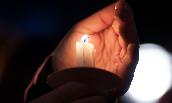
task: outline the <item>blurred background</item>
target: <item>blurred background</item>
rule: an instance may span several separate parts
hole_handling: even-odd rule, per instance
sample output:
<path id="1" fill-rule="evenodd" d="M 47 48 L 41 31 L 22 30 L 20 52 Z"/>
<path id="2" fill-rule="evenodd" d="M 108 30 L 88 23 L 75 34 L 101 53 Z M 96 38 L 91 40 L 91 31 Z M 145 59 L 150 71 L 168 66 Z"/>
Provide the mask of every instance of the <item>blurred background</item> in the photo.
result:
<path id="1" fill-rule="evenodd" d="M 54 1 L 50 0 L 44 0 L 40 1 L 36 0 L 1 0 L 0 3 L 0 102 L 3 103 L 13 102 L 14 103 L 22 103 L 23 92 L 24 90 L 37 68 L 42 62 L 45 57 L 54 50 L 56 46 L 61 39 L 72 26 L 77 22 L 93 13 L 98 10 L 114 2 L 114 0 L 58 0 Z M 165 67 L 167 66 L 162 65 L 162 62 L 169 63 L 164 65 L 170 65 L 172 56 L 172 39 L 171 41 L 172 35 L 171 23 L 172 21 L 170 11 L 172 8 L 169 1 L 163 1 L 153 0 L 149 1 L 143 0 L 127 0 L 133 9 L 135 15 L 135 19 L 140 40 L 142 46 L 140 51 L 151 49 L 152 55 L 149 55 L 150 52 L 146 52 L 149 54 L 140 53 L 147 56 L 147 59 L 142 59 L 138 67 L 138 73 L 135 78 L 140 76 L 139 73 L 152 71 L 151 74 L 148 79 L 155 77 L 151 82 L 147 82 L 139 87 L 143 90 L 147 89 L 145 86 L 151 87 L 152 84 L 156 84 L 155 87 L 159 87 L 154 91 L 148 90 L 145 95 L 154 92 L 158 90 L 163 89 L 158 96 L 155 97 L 157 103 L 172 103 L 172 95 L 171 84 L 172 66 Z M 156 101 L 152 99 L 147 100 L 141 99 L 139 101 L 135 100 L 140 97 L 134 97 L 137 95 L 130 90 L 127 94 L 118 101 L 122 103 L 152 103 Z M 152 64 L 156 65 L 156 67 L 152 66 L 149 68 L 155 68 L 152 70 L 151 69 L 140 72 L 139 68 L 142 68 L 142 64 L 145 65 L 152 65 L 150 64 L 143 64 L 150 59 Z M 158 49 L 159 50 L 167 54 L 156 54 L 159 55 L 158 59 L 163 61 L 153 62 L 157 58 L 152 56 L 154 54 L 159 53 Z M 159 58 L 166 55 L 167 60 Z M 141 78 L 147 77 L 145 73 Z M 144 94 L 143 91 L 139 91 L 139 93 Z M 157 76 L 153 76 L 158 72 L 159 70 Z M 134 83 L 138 83 L 136 79 Z M 159 65 L 162 68 L 158 69 Z M 142 98 L 147 98 L 142 95 Z M 166 83 L 166 86 L 162 85 Z M 164 76 L 164 74 L 169 76 Z"/>

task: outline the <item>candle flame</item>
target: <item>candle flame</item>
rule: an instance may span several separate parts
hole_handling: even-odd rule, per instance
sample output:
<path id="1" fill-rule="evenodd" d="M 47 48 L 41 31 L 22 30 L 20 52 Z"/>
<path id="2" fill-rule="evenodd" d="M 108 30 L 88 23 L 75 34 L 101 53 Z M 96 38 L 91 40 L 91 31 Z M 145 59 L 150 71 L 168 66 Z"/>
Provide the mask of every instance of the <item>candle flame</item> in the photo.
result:
<path id="1" fill-rule="evenodd" d="M 86 34 L 81 37 L 81 42 L 86 43 L 90 42 L 89 41 L 89 36 Z"/>

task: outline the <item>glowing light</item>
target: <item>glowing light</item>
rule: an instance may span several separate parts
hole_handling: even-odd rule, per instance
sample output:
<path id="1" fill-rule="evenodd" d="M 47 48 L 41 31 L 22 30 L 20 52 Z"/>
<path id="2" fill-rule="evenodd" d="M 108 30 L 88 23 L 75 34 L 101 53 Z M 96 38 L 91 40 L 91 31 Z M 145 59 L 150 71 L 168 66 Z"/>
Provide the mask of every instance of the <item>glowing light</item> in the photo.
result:
<path id="1" fill-rule="evenodd" d="M 76 57 L 77 61 L 77 65 L 80 66 L 86 66 L 89 67 L 87 66 L 92 67 L 94 66 L 94 44 L 89 43 L 89 36 L 87 35 L 83 35 L 81 38 L 81 42 L 76 42 L 76 53 L 77 59 Z"/>
<path id="2" fill-rule="evenodd" d="M 136 101 L 136 103 L 153 103 L 158 99 L 170 88 L 171 84 L 172 72 L 172 68 L 170 54 L 163 48 L 162 47 L 155 44 L 144 44 L 140 46 L 139 62 L 136 69 L 134 78 L 131 85 L 129 90 L 126 94 Z"/>
<path id="3" fill-rule="evenodd" d="M 81 42 L 88 43 L 89 41 L 89 36 L 85 34 L 85 36 L 84 34 L 81 38 Z"/>

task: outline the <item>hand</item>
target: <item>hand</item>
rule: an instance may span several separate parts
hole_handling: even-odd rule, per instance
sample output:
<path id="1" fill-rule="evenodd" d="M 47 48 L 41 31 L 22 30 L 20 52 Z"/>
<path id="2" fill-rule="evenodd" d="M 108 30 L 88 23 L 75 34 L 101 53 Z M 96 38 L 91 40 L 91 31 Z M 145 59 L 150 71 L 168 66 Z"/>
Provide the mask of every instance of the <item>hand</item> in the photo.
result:
<path id="1" fill-rule="evenodd" d="M 65 84 L 64 84 L 59 87 L 56 88 L 50 92 L 47 93 L 35 99 L 28 103 L 107 103 L 107 97 L 102 95 L 102 94 L 97 93 L 96 90 L 95 90 L 84 85 L 76 82 L 69 82 Z"/>
<path id="2" fill-rule="evenodd" d="M 75 45 L 77 41 L 79 41 L 83 34 L 89 34 L 90 38 L 89 42 L 93 44 L 96 50 L 96 52 L 94 56 L 95 67 L 98 68 L 111 72 L 117 75 L 126 82 L 128 78 L 132 77 L 136 66 L 138 61 L 138 55 L 139 45 L 136 28 L 135 26 L 133 14 L 131 9 L 127 3 L 123 0 L 118 0 L 117 2 L 110 5 L 106 7 L 85 19 L 76 24 L 67 34 L 60 43 L 57 47 L 54 53 L 54 65 L 57 70 L 61 70 L 73 67 L 77 67 L 76 54 Z"/>

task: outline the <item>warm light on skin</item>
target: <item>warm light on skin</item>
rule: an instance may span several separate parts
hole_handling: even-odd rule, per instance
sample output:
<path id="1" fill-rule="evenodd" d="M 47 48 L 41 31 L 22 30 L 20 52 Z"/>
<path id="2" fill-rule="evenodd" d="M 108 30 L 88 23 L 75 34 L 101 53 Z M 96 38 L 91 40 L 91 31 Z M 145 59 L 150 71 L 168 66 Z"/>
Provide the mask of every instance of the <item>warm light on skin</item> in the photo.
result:
<path id="1" fill-rule="evenodd" d="M 133 72 L 138 61 L 138 53 L 139 45 L 137 31 L 136 26 L 134 20 L 134 16 L 131 7 L 124 1 L 126 0 L 118 0 L 118 1 L 98 11 L 92 15 L 89 16 L 89 17 L 82 20 L 72 27 L 71 29 L 64 37 L 60 42 L 54 52 L 53 60 L 53 66 L 55 70 L 59 71 L 72 68 L 83 66 L 82 63 L 79 66 L 80 62 L 78 62 L 83 57 L 82 53 L 79 48 L 84 46 L 76 44 L 80 44 L 76 42 L 81 42 L 81 37 L 86 34 L 89 36 L 89 43 L 93 45 L 94 45 L 94 49 L 92 45 L 91 48 L 93 52 L 93 53 L 89 52 L 85 52 L 91 59 L 91 54 L 95 54 L 93 56 L 93 62 L 91 62 L 91 67 L 95 67 L 95 68 L 104 70 L 112 73 L 116 75 L 121 79 L 121 83 L 119 83 L 121 91 L 127 89 L 131 79 L 133 75 Z M 88 44 L 86 43 L 82 43 L 83 45 Z M 77 52 L 80 53 L 78 57 Z M 113 9 L 116 7 L 116 10 Z M 75 48 L 77 47 L 78 49 Z"/>
<path id="2" fill-rule="evenodd" d="M 169 53 L 163 48 L 162 47 L 155 44 L 142 44 L 139 51 L 140 53 L 139 58 L 139 62 L 136 69 L 135 73 L 134 78 L 131 85 L 129 91 L 125 94 L 127 95 L 136 101 L 136 103 L 153 103 L 157 100 L 169 89 L 171 85 L 172 75 L 171 70 L 172 72 L 171 58 Z"/>

